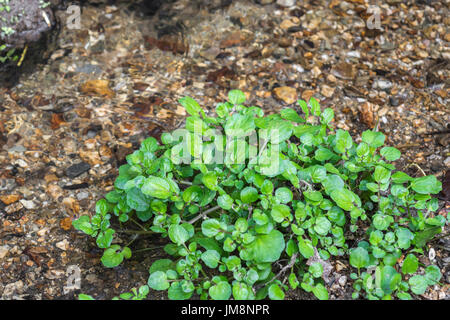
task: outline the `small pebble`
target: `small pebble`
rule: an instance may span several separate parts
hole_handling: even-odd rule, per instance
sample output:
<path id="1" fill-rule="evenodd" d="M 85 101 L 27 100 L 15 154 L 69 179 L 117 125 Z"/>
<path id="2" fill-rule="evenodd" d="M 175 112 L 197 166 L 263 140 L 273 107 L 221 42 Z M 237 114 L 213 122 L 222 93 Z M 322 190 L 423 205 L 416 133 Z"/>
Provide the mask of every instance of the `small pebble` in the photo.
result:
<path id="1" fill-rule="evenodd" d="M 344 275 L 345 276 L 341 276 L 338 281 L 341 286 L 344 287 L 346 285 L 347 281 L 347 277 Z"/>

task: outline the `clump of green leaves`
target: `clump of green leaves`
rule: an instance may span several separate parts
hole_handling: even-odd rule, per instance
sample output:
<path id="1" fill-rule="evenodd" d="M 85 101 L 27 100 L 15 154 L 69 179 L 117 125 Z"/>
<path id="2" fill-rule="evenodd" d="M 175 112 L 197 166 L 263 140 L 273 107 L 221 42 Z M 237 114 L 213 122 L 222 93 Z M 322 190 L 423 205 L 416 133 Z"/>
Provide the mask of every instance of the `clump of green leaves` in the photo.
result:
<path id="1" fill-rule="evenodd" d="M 16 50 L 14 48 L 9 50 L 5 50 L 7 49 L 6 45 L 0 45 L 0 63 L 4 63 L 8 61 L 16 61 L 20 58 L 19 57 L 18 55 L 15 55 Z"/>
<path id="2" fill-rule="evenodd" d="M 441 191 L 441 183 L 433 176 L 414 178 L 395 169 L 391 162 L 400 158 L 400 152 L 392 147 L 383 147 L 385 137 L 381 132 L 364 131 L 361 142 L 356 143 L 348 132 L 330 126 L 335 113 L 329 108 L 321 111 L 319 104 L 313 97 L 308 103 L 302 100 L 298 102 L 304 116 L 289 108 L 268 116 L 258 107 L 244 107 L 245 95 L 236 89 L 229 93 L 229 101 L 216 106 L 217 117 L 209 117 L 196 101 L 188 97 L 179 100 L 190 115 L 186 120 L 186 130 L 162 134 L 162 146 L 153 137 L 143 141 L 140 149 L 127 156 L 127 164 L 120 167 L 114 190 L 97 203 L 94 217 L 82 216 L 73 223 L 74 227 L 94 237 L 98 246 L 105 249 L 101 262 L 111 269 L 132 256 L 132 249 L 113 243 L 116 232 L 110 223 L 113 216 L 119 220 L 121 226 L 131 225 L 138 235 L 156 233 L 169 241 L 163 250 L 173 258 L 154 261 L 149 271 L 148 286 L 154 290 L 167 290 L 170 299 L 188 299 L 197 294 L 202 299 L 216 300 L 284 299 L 287 289 L 300 289 L 311 292 L 319 299 L 329 299 L 323 262 L 334 257 L 349 257 L 349 262 L 356 272 L 352 274 L 355 289 L 354 298 L 363 297 L 371 299 L 410 298 L 409 292 L 422 295 L 428 286 L 439 282 L 441 275 L 437 266 L 429 266 L 420 275 L 418 258 L 426 242 L 439 232 L 446 222 L 445 217 L 435 214 L 439 203 L 431 195 Z M 356 247 L 348 237 L 361 239 Z"/>

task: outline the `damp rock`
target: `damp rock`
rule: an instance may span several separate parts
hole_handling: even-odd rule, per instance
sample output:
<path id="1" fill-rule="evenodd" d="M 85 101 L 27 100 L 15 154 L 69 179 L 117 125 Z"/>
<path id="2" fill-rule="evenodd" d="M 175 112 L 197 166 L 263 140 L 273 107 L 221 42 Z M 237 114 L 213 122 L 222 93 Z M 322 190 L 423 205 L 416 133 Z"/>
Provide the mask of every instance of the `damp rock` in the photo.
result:
<path id="1" fill-rule="evenodd" d="M 90 169 L 90 165 L 88 163 L 84 162 L 80 162 L 80 163 L 75 164 L 66 169 L 66 175 L 70 178 L 75 178 L 86 172 Z"/>

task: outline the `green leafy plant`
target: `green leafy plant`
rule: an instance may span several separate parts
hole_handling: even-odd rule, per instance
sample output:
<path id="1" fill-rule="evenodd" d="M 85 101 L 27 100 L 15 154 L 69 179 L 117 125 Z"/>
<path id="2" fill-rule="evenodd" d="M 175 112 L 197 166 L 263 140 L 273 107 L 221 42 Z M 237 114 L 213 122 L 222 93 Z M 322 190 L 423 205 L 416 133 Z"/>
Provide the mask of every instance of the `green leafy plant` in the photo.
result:
<path id="1" fill-rule="evenodd" d="M 163 250 L 173 258 L 154 261 L 149 271 L 148 286 L 154 290 L 167 290 L 170 299 L 188 299 L 197 294 L 201 299 L 284 299 L 287 290 L 300 288 L 315 295 L 318 299 L 328 299 L 325 269 L 327 260 L 345 255 L 356 272 L 352 274 L 355 298 L 363 297 L 368 299 L 411 298 L 409 293 L 422 294 L 428 286 L 439 282 L 441 275 L 437 266 L 427 266 L 424 276 L 419 274 L 417 255 L 423 254 L 424 244 L 440 231 L 447 221 L 436 213 L 438 206 L 437 199 L 430 196 L 441 191 L 441 183 L 433 176 L 414 178 L 397 170 L 390 162 L 400 159 L 401 153 L 393 147 L 383 147 L 385 137 L 380 131 L 363 131 L 361 142 L 356 143 L 347 131 L 334 129 L 331 123 L 335 113 L 329 108 L 321 111 L 319 104 L 313 97 L 308 103 L 302 100 L 298 102 L 304 118 L 293 109 L 283 109 L 280 113 L 266 116 L 260 107 L 244 107 L 245 95 L 240 91 L 234 90 L 229 93 L 229 101 L 216 106 L 217 117 L 208 116 L 194 99 L 187 97 L 179 100 L 189 114 L 185 128 L 162 134 L 160 145 L 155 138 L 144 139 L 139 150 L 127 156 L 127 164 L 121 166 L 113 190 L 97 203 L 94 217 L 83 216 L 73 222 L 74 227 L 95 238 L 98 247 L 105 249 L 101 262 L 111 269 L 132 256 L 132 250 L 126 245 L 113 244 L 116 233 L 135 234 L 130 243 L 135 241 L 137 235 L 158 234 L 168 242 Z M 113 216 L 121 226 L 116 230 L 111 224 Z M 362 240 L 355 245 L 353 238 Z"/>
<path id="2" fill-rule="evenodd" d="M 4 63 L 10 60 L 12 61 L 16 61 L 20 58 L 19 57 L 18 55 L 15 55 L 16 50 L 14 48 L 6 51 L 6 45 L 0 45 L 0 63 Z M 6 53 L 3 53 L 4 52 Z"/>

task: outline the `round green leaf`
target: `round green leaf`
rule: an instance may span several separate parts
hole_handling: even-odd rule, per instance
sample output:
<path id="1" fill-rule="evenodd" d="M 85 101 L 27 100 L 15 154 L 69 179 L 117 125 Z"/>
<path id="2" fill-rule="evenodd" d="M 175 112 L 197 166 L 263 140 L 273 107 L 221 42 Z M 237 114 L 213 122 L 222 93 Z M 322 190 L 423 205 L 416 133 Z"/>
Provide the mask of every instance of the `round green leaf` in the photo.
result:
<path id="1" fill-rule="evenodd" d="M 219 260 L 220 262 L 220 255 L 217 251 L 213 250 L 208 250 L 204 252 L 203 252 L 201 256 L 201 258 L 207 266 L 211 268 L 216 268 L 218 265 Z"/>
<path id="2" fill-rule="evenodd" d="M 247 300 L 249 295 L 249 289 L 247 285 L 241 282 L 235 282 L 232 289 L 233 297 L 237 300 Z"/>
<path id="3" fill-rule="evenodd" d="M 202 231 L 205 236 L 209 237 L 213 237 L 219 233 L 221 226 L 219 221 L 215 219 L 207 219 L 209 220 L 204 220 L 202 223 Z"/>
<path id="4" fill-rule="evenodd" d="M 315 296 L 320 300 L 328 300 L 329 296 L 328 297 L 328 292 L 326 288 L 323 284 L 319 283 L 317 285 L 313 287 L 312 291 Z"/>
<path id="5" fill-rule="evenodd" d="M 354 267 L 359 269 L 364 267 L 368 265 L 370 260 L 369 254 L 368 254 L 367 250 L 361 247 L 356 247 L 358 248 L 353 249 L 350 254 L 350 264 Z"/>
<path id="6" fill-rule="evenodd" d="M 414 178 L 412 182 L 411 183 L 411 188 L 416 192 L 422 194 L 435 194 L 439 193 L 442 189 L 442 184 L 441 182 L 437 180 L 435 176 L 431 175 L 432 176 L 427 176 L 418 178 Z"/>
<path id="7" fill-rule="evenodd" d="M 316 222 L 314 226 L 314 231 L 323 236 L 327 234 L 331 228 L 331 224 L 329 220 L 325 217 L 320 217 L 316 219 Z"/>
<path id="8" fill-rule="evenodd" d="M 289 216 L 290 212 L 290 208 L 288 206 L 280 204 L 275 204 L 277 205 L 274 205 L 271 211 L 271 215 L 274 220 L 279 223 L 281 223 L 285 218 Z"/>
<path id="9" fill-rule="evenodd" d="M 280 202 L 281 203 L 286 204 L 292 201 L 293 197 L 293 193 L 292 192 L 289 188 L 283 187 L 279 188 L 275 191 L 275 196 Z"/>
<path id="10" fill-rule="evenodd" d="M 442 276 L 440 269 L 437 266 L 433 265 L 429 265 L 425 270 L 425 276 L 427 280 L 429 285 L 433 285 L 440 281 L 440 280 Z"/>
<path id="11" fill-rule="evenodd" d="M 393 161 L 398 160 L 401 156 L 401 152 L 397 149 L 393 147 L 385 147 L 380 150 L 380 154 L 387 160 L 389 161 Z"/>
<path id="12" fill-rule="evenodd" d="M 210 287 L 208 292 L 210 296 L 213 300 L 227 300 L 230 298 L 232 291 L 231 287 L 229 283 L 225 281 L 220 281 L 219 283 L 211 287 Z"/>
<path id="13" fill-rule="evenodd" d="M 124 257 L 122 253 L 117 251 L 118 249 L 119 251 L 120 247 L 121 246 L 115 245 L 105 250 L 105 251 L 101 259 L 103 265 L 109 268 L 112 268 L 117 266 L 123 261 Z"/>
<path id="14" fill-rule="evenodd" d="M 258 263 L 274 262 L 279 259 L 285 247 L 285 243 L 283 235 L 279 230 L 273 230 L 269 233 L 255 236 L 255 240 L 248 245 L 247 248 L 250 258 Z"/>
<path id="15" fill-rule="evenodd" d="M 421 295 L 425 293 L 428 287 L 428 283 L 427 279 L 423 276 L 419 275 L 415 275 L 409 279 L 409 285 L 411 290 L 414 294 Z"/>
<path id="16" fill-rule="evenodd" d="M 272 300 L 283 300 L 285 296 L 285 295 L 282 289 L 276 284 L 271 284 L 268 290 L 269 298 Z"/>
<path id="17" fill-rule="evenodd" d="M 244 103 L 246 99 L 246 97 L 244 93 L 242 91 L 238 90 L 231 90 L 228 94 L 229 101 L 233 104 L 236 105 L 240 105 Z"/>
<path id="18" fill-rule="evenodd" d="M 407 274 L 412 274 L 416 272 L 418 267 L 418 258 L 413 254 L 408 254 L 404 261 L 403 262 L 402 269 L 402 273 Z"/>
<path id="19" fill-rule="evenodd" d="M 149 276 L 148 283 L 149 287 L 150 287 L 155 290 L 165 290 L 169 288 L 169 282 L 167 281 L 167 277 L 165 272 L 160 271 L 156 271 Z"/>
<path id="20" fill-rule="evenodd" d="M 255 202 L 259 198 L 257 189 L 253 187 L 245 187 L 245 188 L 241 190 L 240 197 L 243 203 L 251 203 Z"/>
<path id="21" fill-rule="evenodd" d="M 149 176 L 144 182 L 141 189 L 142 193 L 149 196 L 161 199 L 167 199 L 171 195 L 171 191 L 169 183 L 164 179 L 159 177 L 153 176 Z"/>
<path id="22" fill-rule="evenodd" d="M 171 225 L 168 231 L 169 237 L 171 241 L 179 245 L 183 244 L 184 243 L 190 238 L 188 233 L 185 228 L 180 225 Z"/>
<path id="23" fill-rule="evenodd" d="M 298 240 L 298 245 L 300 253 L 307 259 L 311 258 L 314 254 L 314 248 L 310 240 L 304 240 L 303 238 L 299 237 Z"/>
<path id="24" fill-rule="evenodd" d="M 225 210 L 229 210 L 231 209 L 233 204 L 233 199 L 227 194 L 226 194 L 219 196 L 217 199 L 217 203 L 221 208 Z"/>
<path id="25" fill-rule="evenodd" d="M 193 292 L 184 292 L 180 281 L 177 282 L 173 282 L 170 287 L 168 291 L 168 296 L 170 300 L 185 300 L 190 298 L 193 294 Z"/>
<path id="26" fill-rule="evenodd" d="M 214 191 L 217 190 L 217 183 L 218 183 L 217 179 L 217 175 L 213 172 L 209 172 L 204 175 L 203 174 L 202 180 L 203 184 L 209 189 Z"/>

